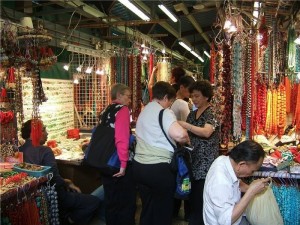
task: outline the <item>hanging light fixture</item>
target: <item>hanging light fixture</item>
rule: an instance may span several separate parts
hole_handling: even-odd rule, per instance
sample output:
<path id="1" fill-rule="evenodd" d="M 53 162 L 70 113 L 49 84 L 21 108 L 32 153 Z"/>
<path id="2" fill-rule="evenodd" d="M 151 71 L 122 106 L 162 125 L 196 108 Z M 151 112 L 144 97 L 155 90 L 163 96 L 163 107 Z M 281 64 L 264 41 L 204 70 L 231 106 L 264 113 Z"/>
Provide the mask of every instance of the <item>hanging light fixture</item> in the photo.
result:
<path id="1" fill-rule="evenodd" d="M 204 59 L 202 57 L 198 56 L 197 58 L 203 63 L 204 63 Z"/>
<path id="2" fill-rule="evenodd" d="M 224 24 L 223 29 L 229 29 L 231 25 L 231 21 L 228 19 L 227 18 Z"/>
<path id="3" fill-rule="evenodd" d="M 89 64 L 85 71 L 85 73 L 90 74 L 92 71 L 93 70 L 93 66 L 91 66 L 91 58 L 89 58 Z"/>
<path id="4" fill-rule="evenodd" d="M 62 67 L 67 71 L 68 71 L 73 60 L 73 56 L 74 56 L 72 51 L 71 58 L 71 59 L 68 64 L 66 64 Z"/>
<path id="5" fill-rule="evenodd" d="M 143 20 L 148 21 L 151 19 L 143 12 L 137 7 L 128 0 L 119 0 L 120 4 L 121 3 L 134 13 Z"/>
<path id="6" fill-rule="evenodd" d="M 76 74 L 74 75 L 73 76 L 73 83 L 75 84 L 79 84 L 79 78 L 77 74 Z"/>
<path id="7" fill-rule="evenodd" d="M 204 54 L 209 58 L 211 58 L 210 54 L 205 50 L 204 49 Z"/>
<path id="8" fill-rule="evenodd" d="M 192 54 L 196 57 L 198 58 L 199 56 L 196 52 L 192 50 L 191 52 L 190 50 L 191 54 Z"/>
<path id="9" fill-rule="evenodd" d="M 78 59 L 79 65 L 76 69 L 76 71 L 80 73 L 81 71 L 82 73 L 82 68 L 85 61 L 85 57 L 86 57 L 84 54 L 84 58 L 82 63 L 80 63 L 80 55 L 78 55 Z"/>
<path id="10" fill-rule="evenodd" d="M 191 48 L 183 42 L 181 41 L 178 43 L 187 50 L 190 51 L 191 51 Z"/>
<path id="11" fill-rule="evenodd" d="M 170 18 L 173 22 L 177 22 L 178 21 L 176 17 L 169 11 L 170 10 L 163 5 L 161 4 L 157 6 Z"/>
<path id="12" fill-rule="evenodd" d="M 67 71 L 68 71 L 70 66 L 70 63 L 66 64 L 62 67 Z"/>

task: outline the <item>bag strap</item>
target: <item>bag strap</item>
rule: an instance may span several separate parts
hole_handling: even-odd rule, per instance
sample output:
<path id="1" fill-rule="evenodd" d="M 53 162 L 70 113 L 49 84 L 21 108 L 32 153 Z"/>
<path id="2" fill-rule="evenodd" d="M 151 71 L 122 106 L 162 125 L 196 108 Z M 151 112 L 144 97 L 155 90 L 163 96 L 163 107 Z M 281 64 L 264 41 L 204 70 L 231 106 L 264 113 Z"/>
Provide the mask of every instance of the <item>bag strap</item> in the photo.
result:
<path id="1" fill-rule="evenodd" d="M 102 112 L 100 116 L 100 120 L 101 120 L 100 124 L 104 126 L 107 126 L 107 118 L 109 113 L 113 113 L 112 118 L 110 122 L 111 123 L 115 123 L 115 114 L 125 105 L 114 103 L 109 105 L 102 111 Z M 121 106 L 118 108 L 116 107 Z"/>
<path id="2" fill-rule="evenodd" d="M 163 113 L 165 109 L 162 109 L 159 114 L 159 124 L 161 128 L 163 133 L 170 144 L 174 149 L 175 150 L 176 150 L 176 146 L 172 143 L 166 134 L 163 128 L 162 120 L 163 118 Z"/>

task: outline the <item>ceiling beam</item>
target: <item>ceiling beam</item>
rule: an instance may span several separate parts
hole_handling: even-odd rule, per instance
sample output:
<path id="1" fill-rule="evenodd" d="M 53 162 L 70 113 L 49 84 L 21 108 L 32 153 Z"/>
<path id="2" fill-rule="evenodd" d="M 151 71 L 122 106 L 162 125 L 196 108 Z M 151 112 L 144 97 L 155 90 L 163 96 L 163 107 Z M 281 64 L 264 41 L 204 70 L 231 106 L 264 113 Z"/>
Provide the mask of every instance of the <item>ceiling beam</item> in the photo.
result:
<path id="1" fill-rule="evenodd" d="M 101 28 L 117 26 L 137 26 L 141 25 L 150 24 L 158 23 L 162 20 L 152 20 L 148 21 L 140 20 L 132 20 L 130 21 L 117 21 L 106 23 L 96 23 L 80 24 L 76 27 L 83 28 Z"/>
<path id="2" fill-rule="evenodd" d="M 120 35 L 116 36 L 114 35 L 112 36 L 102 36 L 101 38 L 105 39 L 106 40 L 113 40 L 122 39 L 126 39 L 129 37 L 125 35 Z M 168 36 L 168 34 L 149 34 L 147 35 L 153 38 L 164 37 Z"/>
<path id="3" fill-rule="evenodd" d="M 37 12 L 34 13 L 34 16 L 39 17 L 37 16 L 42 16 L 47 15 L 47 16 L 56 14 L 60 14 L 72 12 L 74 11 L 74 9 L 68 8 L 66 9 L 58 9 L 52 10 L 54 9 L 50 10 L 45 10 Z"/>
<path id="4" fill-rule="evenodd" d="M 158 23 L 161 26 L 174 36 L 177 39 L 183 40 L 186 44 L 190 44 L 191 43 L 187 40 L 181 37 L 181 33 L 180 33 L 176 30 L 166 21 Z M 151 11 L 151 10 L 146 4 L 139 0 L 134 1 L 134 3 L 143 9 L 143 11 L 144 11 L 150 15 L 154 15 L 153 14 Z M 193 65 L 195 63 L 188 59 L 184 56 L 183 57 L 187 59 L 187 63 L 188 62 L 192 62 Z M 173 54 L 177 53 L 171 50 Z M 158 17 L 156 14 L 155 16 L 158 18 Z M 173 46 L 171 46 L 171 48 L 172 50 Z M 177 40 L 176 41 L 175 43 L 177 43 Z"/>
<path id="5" fill-rule="evenodd" d="M 97 19 L 102 18 L 107 18 L 105 17 L 109 16 L 95 8 L 90 6 L 83 2 L 79 0 L 66 1 L 64 0 L 51 0 L 49 1 L 54 1 L 59 5 L 66 8 L 76 8 L 76 9 L 80 7 L 80 10 L 78 10 L 78 13 L 88 18 L 93 18 Z M 165 47 L 154 39 L 142 33 L 132 29 L 124 26 L 119 26 L 121 27 L 116 28 L 121 32 L 125 33 L 136 38 L 138 37 L 145 40 L 153 45 L 154 47 L 161 48 Z M 169 48 L 165 48 L 167 53 L 172 55 L 172 56 L 185 61 L 189 62 L 193 64 L 191 60 L 176 52 L 174 52 L 170 49 Z M 113 22 L 117 20 L 113 19 L 110 21 L 106 20 L 108 19 L 102 19 L 104 20 L 102 21 L 107 23 L 112 21 Z M 165 22 L 160 22 L 163 23 L 167 23 Z"/>
<path id="6" fill-rule="evenodd" d="M 263 10 L 265 14 L 276 15 L 276 14 L 281 15 L 287 16 L 290 15 L 291 12 L 288 10 L 286 10 L 269 6 L 265 6 Z M 249 13 L 252 13 L 253 9 L 253 7 L 249 6 L 243 6 L 242 5 L 241 10 L 246 11 Z"/>
<path id="7" fill-rule="evenodd" d="M 184 3 L 180 3 L 175 5 L 174 6 L 175 9 L 178 13 L 178 11 L 182 11 L 186 16 L 198 32 L 203 38 L 210 47 L 211 42 L 209 38 L 203 30 L 200 25 L 194 17 L 193 15 L 189 14 L 189 12 L 185 4 Z"/>
<path id="8" fill-rule="evenodd" d="M 182 37 L 194 35 L 198 33 L 198 31 L 193 29 L 193 30 L 186 31 L 181 33 L 181 35 Z M 206 27 L 203 27 L 202 30 L 203 32 L 207 32 L 212 30 L 213 28 L 210 26 Z"/>

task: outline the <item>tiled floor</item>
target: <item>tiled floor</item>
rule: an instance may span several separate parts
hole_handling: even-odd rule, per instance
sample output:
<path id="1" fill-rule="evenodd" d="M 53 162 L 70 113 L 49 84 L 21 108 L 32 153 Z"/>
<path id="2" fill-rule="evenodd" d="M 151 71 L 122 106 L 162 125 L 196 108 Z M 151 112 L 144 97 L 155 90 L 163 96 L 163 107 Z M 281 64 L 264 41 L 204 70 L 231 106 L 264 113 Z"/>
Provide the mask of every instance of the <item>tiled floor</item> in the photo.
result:
<path id="1" fill-rule="evenodd" d="M 183 218 L 184 218 L 183 207 L 183 205 L 181 209 L 180 208 L 179 216 L 176 218 L 174 218 L 172 225 L 188 225 L 188 222 L 185 222 Z M 137 203 L 136 221 L 136 225 L 139 225 L 139 216 L 141 209 L 141 203 L 139 200 Z M 96 219 L 92 221 L 89 225 L 106 225 L 105 222 L 98 219 Z"/>
<path id="2" fill-rule="evenodd" d="M 174 220 L 172 224 L 173 225 L 188 225 L 188 222 L 186 222 L 183 220 L 184 219 L 180 217 L 175 219 Z M 89 225 L 106 225 L 106 223 L 105 222 L 98 219 L 96 219 L 92 221 Z M 138 225 L 139 224 L 137 220 L 136 223 L 136 225 Z"/>

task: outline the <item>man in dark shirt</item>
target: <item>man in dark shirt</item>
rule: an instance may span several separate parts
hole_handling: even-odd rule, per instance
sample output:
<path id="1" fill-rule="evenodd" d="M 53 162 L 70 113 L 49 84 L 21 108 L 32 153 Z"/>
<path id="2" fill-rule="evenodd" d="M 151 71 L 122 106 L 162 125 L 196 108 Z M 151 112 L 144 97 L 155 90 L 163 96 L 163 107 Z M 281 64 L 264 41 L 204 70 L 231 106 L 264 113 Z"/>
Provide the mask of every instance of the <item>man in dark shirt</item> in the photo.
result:
<path id="1" fill-rule="evenodd" d="M 48 134 L 44 125 L 42 125 L 42 131 L 40 139 L 40 146 L 33 146 L 31 138 L 31 124 L 32 120 L 28 120 L 28 121 L 24 123 L 21 129 L 21 135 L 24 140 L 25 138 L 25 143 L 19 148 L 22 153 L 23 151 L 24 162 L 46 166 L 51 166 L 53 177 L 50 181 L 52 185 L 55 184 L 55 188 L 57 192 L 58 198 L 59 213 L 62 221 L 60 223 L 64 225 L 70 223 L 70 224 L 74 223 L 82 225 L 87 224 L 91 219 L 94 215 L 98 208 L 100 204 L 100 200 L 95 196 L 86 194 L 82 194 L 79 188 L 73 184 L 72 180 L 64 179 L 62 178 L 59 173 L 54 155 L 50 147 L 42 145 L 47 141 Z"/>

